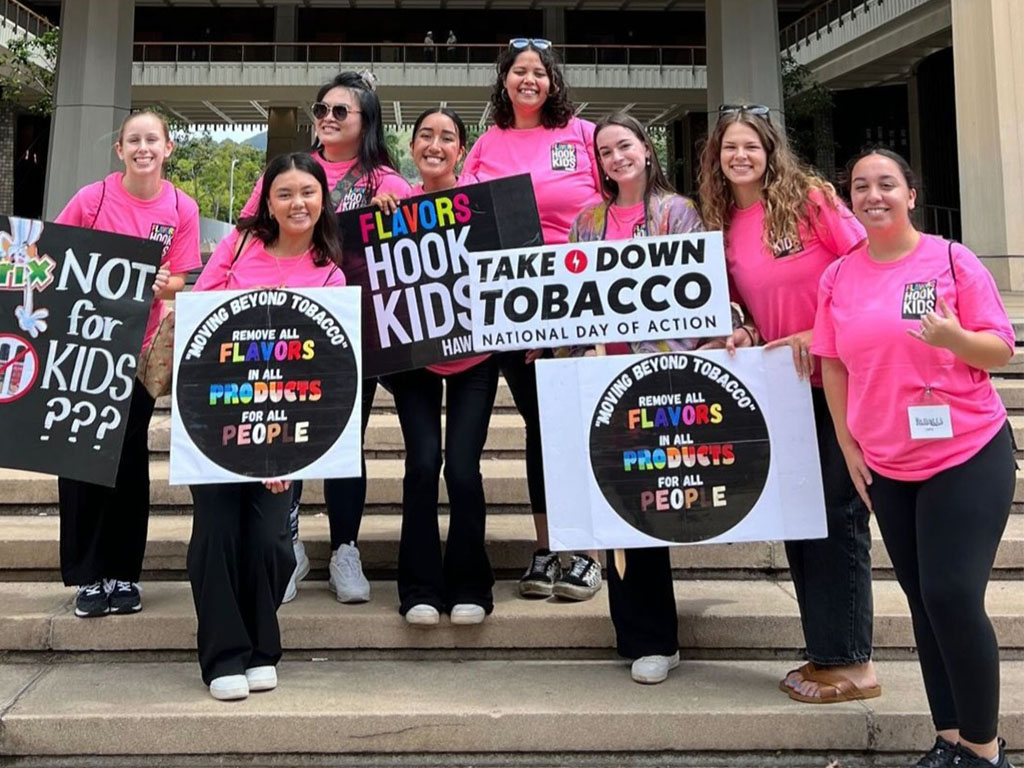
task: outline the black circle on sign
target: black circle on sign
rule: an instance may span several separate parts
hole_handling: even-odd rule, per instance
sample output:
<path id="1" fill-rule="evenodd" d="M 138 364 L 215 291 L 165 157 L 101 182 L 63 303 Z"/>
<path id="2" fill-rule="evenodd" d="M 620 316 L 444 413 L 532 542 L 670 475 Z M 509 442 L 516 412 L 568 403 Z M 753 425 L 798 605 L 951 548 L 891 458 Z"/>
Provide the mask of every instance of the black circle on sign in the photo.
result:
<path id="1" fill-rule="evenodd" d="M 681 353 L 671 353 L 651 356 L 639 364 L 651 366 L 651 371 L 638 379 L 633 372 L 637 362 L 624 369 L 597 403 L 590 433 L 590 457 L 595 479 L 610 507 L 628 524 L 653 538 L 675 542 L 701 542 L 721 535 L 741 522 L 756 504 L 767 481 L 770 458 L 768 430 L 761 410 L 747 388 L 731 373 L 703 357 Z M 616 392 L 622 394 L 611 407 L 605 398 L 614 398 Z M 667 436 L 668 446 L 659 445 Z"/>
<path id="2" fill-rule="evenodd" d="M 273 478 L 293 473 L 315 462 L 334 445 L 352 416 L 358 381 L 357 364 L 347 330 L 332 314 L 308 298 L 286 290 L 262 290 L 242 296 L 282 301 L 281 305 L 261 303 L 232 314 L 231 306 L 238 296 L 213 309 L 188 340 L 177 371 L 177 407 L 186 430 L 197 447 L 211 461 L 225 469 L 248 477 Z M 188 350 L 201 341 L 197 336 L 226 314 L 227 318 L 213 331 L 198 358 L 189 359 Z M 273 328 L 275 337 L 249 341 L 235 336 L 236 332 L 268 331 Z M 324 314 L 322 323 L 311 318 L 305 310 L 311 305 Z M 282 429 L 271 443 L 266 439 L 274 422 Z M 331 344 L 338 337 L 325 329 L 339 328 L 345 344 Z M 248 444 L 240 444 L 238 435 L 248 427 Z M 239 386 L 237 403 L 231 396 L 230 386 Z M 295 441 L 303 423 L 306 441 Z M 243 421 L 242 414 L 263 414 Z M 314 386 L 320 391 L 319 399 L 312 399 Z M 256 372 L 257 381 L 249 381 L 250 371 Z M 237 353 L 244 360 L 234 362 Z M 217 385 L 227 388 L 220 393 Z M 281 339 L 282 334 L 295 338 Z"/>

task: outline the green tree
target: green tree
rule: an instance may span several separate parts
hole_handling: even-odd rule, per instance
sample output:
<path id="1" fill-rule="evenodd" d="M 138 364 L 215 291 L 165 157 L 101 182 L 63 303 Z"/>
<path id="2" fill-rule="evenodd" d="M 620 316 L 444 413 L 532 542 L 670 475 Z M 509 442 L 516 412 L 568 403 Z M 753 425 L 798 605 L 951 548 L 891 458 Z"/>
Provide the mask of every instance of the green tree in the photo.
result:
<path id="1" fill-rule="evenodd" d="M 782 59 L 783 90 L 788 137 L 793 148 L 805 161 L 815 165 L 828 177 L 834 173 L 835 146 L 831 130 L 831 118 L 834 100 L 832 91 L 815 80 L 810 69 L 787 56 Z"/>
<path id="2" fill-rule="evenodd" d="M 0 48 L 0 102 L 19 105 L 38 115 L 49 115 L 53 111 L 57 56 L 59 49 L 60 33 L 58 28 L 54 27 L 39 36 L 21 35 L 10 40 L 5 48 Z"/>
<path id="3" fill-rule="evenodd" d="M 202 216 L 229 222 L 231 167 L 233 159 L 237 161 L 234 167 L 234 201 L 230 221 L 237 221 L 239 212 L 249 197 L 256 182 L 263 170 L 265 159 L 264 152 L 249 145 L 227 140 L 216 143 L 208 133 L 202 135 L 181 138 L 164 168 L 168 178 L 197 201 Z"/>

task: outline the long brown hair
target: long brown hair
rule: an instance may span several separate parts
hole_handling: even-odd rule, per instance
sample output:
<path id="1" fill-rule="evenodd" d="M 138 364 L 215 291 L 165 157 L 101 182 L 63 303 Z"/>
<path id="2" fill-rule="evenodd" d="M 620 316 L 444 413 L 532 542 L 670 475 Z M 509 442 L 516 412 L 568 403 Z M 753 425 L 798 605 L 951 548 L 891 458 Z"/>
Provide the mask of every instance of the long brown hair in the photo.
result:
<path id="1" fill-rule="evenodd" d="M 810 209 L 814 204 L 807 196 L 812 189 L 818 189 L 828 204 L 835 209 L 837 199 L 834 187 L 801 162 L 791 150 L 784 134 L 773 125 L 768 116 L 759 116 L 740 110 L 721 116 L 702 149 L 699 176 L 699 193 L 702 216 L 707 229 L 727 231 L 729 227 L 730 209 L 735 203 L 730 185 L 721 168 L 721 147 L 724 134 L 731 125 L 740 124 L 748 126 L 756 132 L 766 153 L 766 167 L 762 182 L 761 196 L 765 213 L 762 241 L 770 249 L 773 243 L 786 239 L 799 243 L 799 223 L 813 213 Z"/>
<path id="2" fill-rule="evenodd" d="M 604 173 L 598 148 L 597 139 L 602 130 L 611 126 L 619 126 L 628 129 L 645 147 L 649 155 L 649 162 L 646 169 L 647 178 L 644 195 L 646 200 L 653 194 L 675 194 L 676 191 L 666 177 L 660 165 L 655 148 L 642 125 L 637 119 L 625 112 L 616 112 L 601 119 L 594 128 L 594 153 L 599 164 L 602 197 L 613 203 L 618 194 L 618 184 Z"/>

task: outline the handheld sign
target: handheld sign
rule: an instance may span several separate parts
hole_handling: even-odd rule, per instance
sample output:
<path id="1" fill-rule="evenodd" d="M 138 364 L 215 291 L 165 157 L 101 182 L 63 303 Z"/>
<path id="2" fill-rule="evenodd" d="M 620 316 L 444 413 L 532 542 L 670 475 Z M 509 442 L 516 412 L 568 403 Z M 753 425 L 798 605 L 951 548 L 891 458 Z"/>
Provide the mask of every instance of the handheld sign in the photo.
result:
<path id="1" fill-rule="evenodd" d="M 115 484 L 139 355 L 154 297 L 152 286 L 165 245 L 160 242 L 26 219 L 0 217 L 0 410 L 5 439 L 0 442 L 0 466 L 32 470 L 109 486 Z"/>
<path id="2" fill-rule="evenodd" d="M 242 291 L 217 291 L 182 294 L 176 301 L 175 351 L 170 468 L 171 484 L 359 476 L 361 471 L 360 402 L 362 376 L 360 370 L 360 288 L 291 288 Z"/>
<path id="3" fill-rule="evenodd" d="M 592 242 L 475 253 L 471 293 L 474 348 L 480 351 L 563 346 L 623 341 L 636 341 L 729 335 L 732 329 L 728 287 L 721 233 L 712 232 L 607 242 Z"/>
<path id="4" fill-rule="evenodd" d="M 529 175 L 521 175 L 402 200 L 393 216 L 371 207 L 339 214 L 344 254 L 343 264 L 348 283 L 363 287 L 363 373 L 367 378 L 465 358 L 479 353 L 474 349 L 470 319 L 469 268 L 470 252 L 542 244 L 542 232 Z"/>
<path id="5" fill-rule="evenodd" d="M 544 456 L 557 456 L 561 469 L 545 475 L 551 547 L 560 550 L 610 549 L 737 541 L 820 538 L 827 534 L 821 474 L 809 385 L 797 378 L 789 351 L 738 350 L 734 358 L 723 351 L 621 356 L 538 361 L 537 375 Z"/>

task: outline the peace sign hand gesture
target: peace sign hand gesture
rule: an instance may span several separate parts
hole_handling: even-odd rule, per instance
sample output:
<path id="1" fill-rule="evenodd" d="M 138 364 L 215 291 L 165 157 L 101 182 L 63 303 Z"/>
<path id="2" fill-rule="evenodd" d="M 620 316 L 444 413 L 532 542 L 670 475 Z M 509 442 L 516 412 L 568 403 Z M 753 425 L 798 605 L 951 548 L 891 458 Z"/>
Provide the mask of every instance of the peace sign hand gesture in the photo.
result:
<path id="1" fill-rule="evenodd" d="M 906 329 L 909 335 L 931 346 L 946 349 L 952 351 L 963 342 L 964 331 L 958 319 L 943 297 L 938 298 L 938 307 L 941 312 L 941 316 L 934 311 L 921 316 L 921 325 L 919 329 Z"/>

